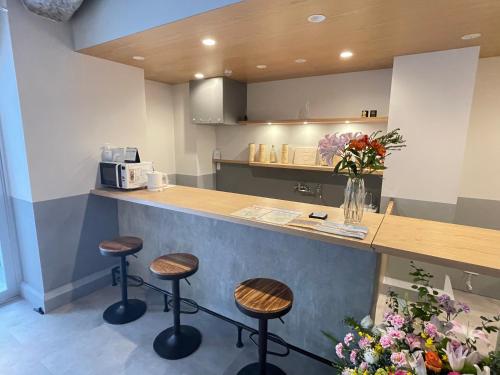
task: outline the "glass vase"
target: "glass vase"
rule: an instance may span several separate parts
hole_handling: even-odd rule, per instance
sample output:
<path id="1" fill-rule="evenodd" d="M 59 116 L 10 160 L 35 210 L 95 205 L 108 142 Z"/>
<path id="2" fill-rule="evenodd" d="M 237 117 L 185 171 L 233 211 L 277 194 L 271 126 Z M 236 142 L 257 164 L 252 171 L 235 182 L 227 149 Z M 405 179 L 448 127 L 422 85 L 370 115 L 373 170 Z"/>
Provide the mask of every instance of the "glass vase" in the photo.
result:
<path id="1" fill-rule="evenodd" d="M 344 214 L 345 224 L 357 224 L 361 222 L 363 217 L 366 191 L 365 190 L 364 181 L 362 177 L 349 177 L 344 193 Z"/>

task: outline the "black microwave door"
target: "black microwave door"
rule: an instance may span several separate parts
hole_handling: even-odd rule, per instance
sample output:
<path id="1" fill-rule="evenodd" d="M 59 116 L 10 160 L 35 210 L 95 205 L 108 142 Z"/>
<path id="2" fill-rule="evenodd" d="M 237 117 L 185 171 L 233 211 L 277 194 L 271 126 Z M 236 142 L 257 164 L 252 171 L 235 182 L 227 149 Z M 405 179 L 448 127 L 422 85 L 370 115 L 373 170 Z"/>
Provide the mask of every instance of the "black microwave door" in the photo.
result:
<path id="1" fill-rule="evenodd" d="M 117 174 L 119 168 L 117 168 L 117 164 L 113 163 L 100 163 L 101 184 L 107 186 L 119 187 L 119 177 Z"/>

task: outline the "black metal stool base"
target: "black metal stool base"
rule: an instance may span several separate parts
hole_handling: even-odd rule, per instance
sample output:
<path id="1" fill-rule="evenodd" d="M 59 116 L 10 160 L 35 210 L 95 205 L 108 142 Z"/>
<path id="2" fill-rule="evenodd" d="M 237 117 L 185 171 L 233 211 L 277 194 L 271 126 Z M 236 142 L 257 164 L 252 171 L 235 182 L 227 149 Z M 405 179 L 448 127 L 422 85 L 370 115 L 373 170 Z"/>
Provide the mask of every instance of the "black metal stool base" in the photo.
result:
<path id="1" fill-rule="evenodd" d="M 171 327 L 161 332 L 154 341 L 154 350 L 162 358 L 175 360 L 176 359 L 180 359 L 188 356 L 197 350 L 201 343 L 202 337 L 201 333 L 194 327 L 186 325 L 180 325 L 180 333 L 174 336 L 174 328 Z"/>
<path id="2" fill-rule="evenodd" d="M 259 363 L 253 363 L 244 367 L 239 371 L 237 375 L 261 375 Z M 286 373 L 278 367 L 275 365 L 268 363 L 266 363 L 266 368 L 265 375 L 286 375 Z"/>
<path id="3" fill-rule="evenodd" d="M 134 321 L 143 316 L 147 309 L 146 303 L 140 300 L 134 299 L 128 299 L 126 307 L 121 301 L 113 304 L 106 309 L 103 314 L 103 318 L 107 323 L 116 325 L 125 324 Z"/>

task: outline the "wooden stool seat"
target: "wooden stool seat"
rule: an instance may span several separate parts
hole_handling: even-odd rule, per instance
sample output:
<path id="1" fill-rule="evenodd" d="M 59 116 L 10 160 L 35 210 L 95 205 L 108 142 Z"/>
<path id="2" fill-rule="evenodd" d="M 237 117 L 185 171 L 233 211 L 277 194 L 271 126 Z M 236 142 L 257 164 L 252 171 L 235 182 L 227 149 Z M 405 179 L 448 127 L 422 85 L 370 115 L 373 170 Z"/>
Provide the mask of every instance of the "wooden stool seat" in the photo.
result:
<path id="1" fill-rule="evenodd" d="M 99 245 L 100 253 L 105 256 L 124 256 L 133 254 L 139 252 L 143 247 L 143 242 L 141 238 L 129 236 L 122 236 L 112 240 L 108 240 L 102 241 Z"/>
<path id="2" fill-rule="evenodd" d="M 195 273 L 198 269 L 199 262 L 197 257 L 191 254 L 183 253 L 171 253 L 173 254 L 164 255 L 157 258 L 150 264 L 150 270 L 154 275 L 160 279 L 171 280 L 185 278 Z"/>
<path id="3" fill-rule="evenodd" d="M 247 280 L 238 285 L 234 293 L 235 301 L 238 308 L 245 314 L 252 317 L 262 319 L 271 319 L 281 317 L 291 310 L 293 299 L 293 294 L 290 288 L 286 285 L 276 280 L 264 278 L 256 278 Z"/>

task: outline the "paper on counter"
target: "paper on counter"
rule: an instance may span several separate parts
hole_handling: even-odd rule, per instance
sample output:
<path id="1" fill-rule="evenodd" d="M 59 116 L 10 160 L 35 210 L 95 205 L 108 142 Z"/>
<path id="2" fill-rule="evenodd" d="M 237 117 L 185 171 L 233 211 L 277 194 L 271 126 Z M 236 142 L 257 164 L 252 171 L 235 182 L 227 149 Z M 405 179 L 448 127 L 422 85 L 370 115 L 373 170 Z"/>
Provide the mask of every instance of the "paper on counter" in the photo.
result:
<path id="1" fill-rule="evenodd" d="M 368 233 L 368 227 L 362 226 L 348 225 L 331 221 L 324 221 L 318 222 L 318 220 L 304 219 L 295 219 L 288 223 L 288 225 L 300 227 L 314 230 L 337 235 L 342 236 L 355 238 L 360 239 L 364 239 Z"/>
<path id="2" fill-rule="evenodd" d="M 233 213 L 230 215 L 248 219 L 255 220 L 277 225 L 286 225 L 291 221 L 302 215 L 302 212 L 275 208 L 269 207 L 265 207 L 253 205 L 254 206 L 247 207 Z"/>

